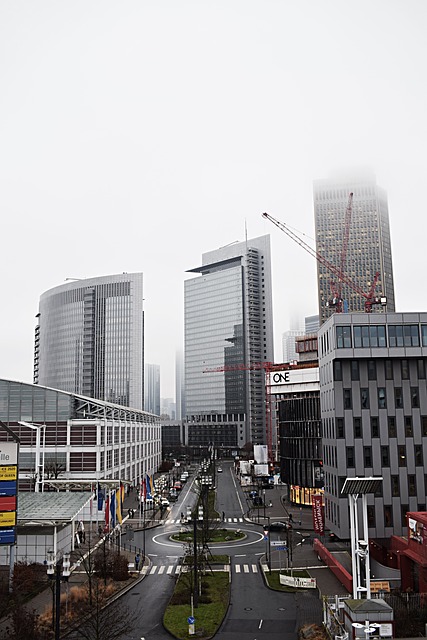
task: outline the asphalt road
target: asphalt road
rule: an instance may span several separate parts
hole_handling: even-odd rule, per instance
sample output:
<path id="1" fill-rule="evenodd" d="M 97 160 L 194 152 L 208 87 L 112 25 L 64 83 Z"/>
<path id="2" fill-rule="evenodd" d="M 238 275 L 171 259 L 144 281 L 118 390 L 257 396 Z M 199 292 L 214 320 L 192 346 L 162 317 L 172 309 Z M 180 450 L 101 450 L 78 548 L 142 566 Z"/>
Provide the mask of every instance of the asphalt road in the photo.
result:
<path id="1" fill-rule="evenodd" d="M 286 640 L 296 640 L 297 630 L 301 623 L 319 617 L 319 601 L 315 594 L 293 594 L 276 592 L 266 588 L 259 561 L 268 549 L 261 527 L 243 519 L 248 509 L 246 499 L 233 471 L 231 463 L 222 463 L 223 472 L 217 475 L 217 510 L 221 515 L 224 511 L 227 529 L 238 528 L 246 533 L 245 540 L 232 544 L 226 543 L 212 547 L 212 553 L 225 553 L 231 556 L 231 602 L 223 624 L 215 638 L 219 640 Z M 170 533 L 181 528 L 179 521 L 181 512 L 185 514 L 188 506 L 192 506 L 196 500 L 196 493 L 193 488 L 194 477 L 190 476 L 177 502 L 172 504 L 164 525 L 144 531 L 135 531 L 133 544 L 145 549 L 151 565 L 144 579 L 120 599 L 129 609 L 135 629 L 122 640 L 167 640 L 171 637 L 162 625 L 163 612 L 173 592 L 183 547 L 169 540 Z M 271 533 L 272 537 L 279 539 L 280 533 Z M 197 610 L 195 610 L 196 626 L 197 631 Z"/>

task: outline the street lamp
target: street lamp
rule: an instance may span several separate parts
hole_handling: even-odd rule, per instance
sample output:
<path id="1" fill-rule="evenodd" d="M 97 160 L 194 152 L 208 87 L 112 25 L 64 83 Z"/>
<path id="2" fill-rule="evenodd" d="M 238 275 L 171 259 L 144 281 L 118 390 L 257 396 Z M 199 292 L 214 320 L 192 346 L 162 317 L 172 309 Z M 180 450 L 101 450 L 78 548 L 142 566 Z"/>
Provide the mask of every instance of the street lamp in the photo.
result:
<path id="1" fill-rule="evenodd" d="M 52 622 L 55 632 L 55 640 L 60 640 L 60 589 L 61 581 L 68 581 L 70 573 L 70 553 L 64 553 L 62 557 L 57 560 L 53 550 L 48 550 L 47 555 L 47 573 L 50 579 L 55 579 L 53 593 Z"/>
<path id="2" fill-rule="evenodd" d="M 370 623 L 369 621 L 365 621 L 365 624 L 360 623 L 356 622 L 353 622 L 352 625 L 355 629 L 363 630 L 365 634 L 365 640 L 369 640 L 369 634 L 374 633 L 381 625 L 377 623 Z"/>
<path id="3" fill-rule="evenodd" d="M 41 491 L 44 492 L 44 483 L 45 461 L 45 448 L 46 428 L 46 424 L 40 425 L 36 425 L 23 421 L 18 421 L 18 424 L 29 428 L 36 431 L 36 455 L 35 466 L 36 474 L 35 493 L 40 491 L 39 485 L 41 485 Z M 40 474 L 41 443 L 41 431 L 43 428 L 43 455 L 42 470 Z"/>

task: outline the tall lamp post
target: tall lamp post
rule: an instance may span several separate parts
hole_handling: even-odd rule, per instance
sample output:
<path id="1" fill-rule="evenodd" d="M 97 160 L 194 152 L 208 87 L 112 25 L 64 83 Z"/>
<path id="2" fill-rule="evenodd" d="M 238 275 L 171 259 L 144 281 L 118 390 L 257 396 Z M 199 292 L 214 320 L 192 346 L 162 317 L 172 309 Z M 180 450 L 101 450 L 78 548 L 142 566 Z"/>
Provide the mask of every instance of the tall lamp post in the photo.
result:
<path id="1" fill-rule="evenodd" d="M 365 593 L 367 599 L 371 599 L 370 578 L 369 541 L 368 530 L 367 503 L 367 495 L 374 493 L 382 487 L 383 477 L 355 477 L 346 479 L 341 491 L 342 494 L 348 494 L 350 510 L 350 524 L 351 544 L 353 587 L 353 599 L 362 599 L 362 593 Z M 362 503 L 363 539 L 359 535 L 359 519 L 358 500 L 361 496 Z M 362 585 L 361 562 L 364 562 L 365 582 L 365 586 Z"/>
<path id="2" fill-rule="evenodd" d="M 53 623 L 55 634 L 55 640 L 60 640 L 60 611 L 61 581 L 68 581 L 70 573 L 70 553 L 64 553 L 62 557 L 56 560 L 55 554 L 51 549 L 48 552 L 47 565 L 47 573 L 50 578 L 55 580 L 54 585 L 54 604 L 52 612 L 53 614 Z"/>
<path id="3" fill-rule="evenodd" d="M 23 421 L 18 421 L 18 424 L 29 428 L 36 431 L 36 454 L 35 467 L 36 477 L 35 488 L 35 492 L 39 492 L 41 486 L 41 491 L 44 492 L 44 483 L 45 461 L 45 450 L 46 428 L 46 424 L 38 425 L 33 424 Z M 43 428 L 43 450 L 42 465 L 41 462 L 41 431 Z"/>

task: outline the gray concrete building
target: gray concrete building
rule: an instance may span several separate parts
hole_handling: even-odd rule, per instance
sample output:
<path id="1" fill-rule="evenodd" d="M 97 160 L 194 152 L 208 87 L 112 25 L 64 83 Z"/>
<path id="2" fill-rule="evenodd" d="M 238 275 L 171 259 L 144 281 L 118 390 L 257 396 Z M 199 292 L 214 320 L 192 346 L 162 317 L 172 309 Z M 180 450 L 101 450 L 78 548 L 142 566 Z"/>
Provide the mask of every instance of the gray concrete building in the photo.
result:
<path id="1" fill-rule="evenodd" d="M 145 366 L 144 395 L 144 410 L 150 413 L 160 416 L 161 409 L 160 402 L 160 366 L 155 364 L 150 364 L 146 363 Z"/>
<path id="2" fill-rule="evenodd" d="M 387 538 L 393 534 L 399 535 L 406 534 L 406 513 L 425 511 L 427 487 L 427 394 L 426 373 L 427 351 L 427 313 L 368 313 L 346 314 L 334 314 L 321 326 L 318 336 L 323 455 L 325 479 L 325 525 L 341 538 L 350 538 L 348 498 L 340 492 L 347 477 L 383 477 L 382 490 L 377 494 L 368 496 L 368 516 L 369 538 Z"/>
<path id="3" fill-rule="evenodd" d="M 389 218 L 386 192 L 376 184 L 375 176 L 364 174 L 341 178 L 314 181 L 314 204 L 316 243 L 316 250 L 330 263 L 339 269 L 341 262 L 342 249 L 345 239 L 345 217 L 350 191 L 353 195 L 352 213 L 344 271 L 345 275 L 365 293 L 368 293 L 378 271 L 379 275 L 374 294 L 387 297 L 386 311 L 395 312 L 395 303 Z M 318 280 L 318 296 L 320 325 L 335 311 L 329 304 L 332 300 L 331 281 L 338 282 L 336 277 L 325 265 L 317 262 Z M 365 298 L 344 283 L 342 294 L 350 312 L 364 311 Z"/>

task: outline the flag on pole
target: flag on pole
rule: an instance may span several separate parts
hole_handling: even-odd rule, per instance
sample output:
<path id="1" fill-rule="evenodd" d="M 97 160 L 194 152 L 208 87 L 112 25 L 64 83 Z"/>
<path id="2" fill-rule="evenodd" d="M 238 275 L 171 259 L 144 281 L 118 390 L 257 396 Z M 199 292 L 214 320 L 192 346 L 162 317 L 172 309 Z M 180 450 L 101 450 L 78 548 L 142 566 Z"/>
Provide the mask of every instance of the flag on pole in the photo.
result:
<path id="1" fill-rule="evenodd" d="M 114 529 L 116 525 L 116 495 L 114 491 L 111 493 L 110 500 L 110 506 L 111 524 L 111 528 Z"/>
<path id="2" fill-rule="evenodd" d="M 119 524 L 122 524 L 122 515 L 121 502 L 122 504 L 121 495 L 121 490 L 120 488 L 116 490 L 116 519 Z"/>
<path id="3" fill-rule="evenodd" d="M 109 515 L 110 517 L 110 511 L 109 496 L 108 493 L 105 502 L 105 521 L 106 529 L 109 530 L 109 526 L 110 520 Z"/>
<path id="4" fill-rule="evenodd" d="M 98 511 L 102 511 L 105 499 L 105 489 L 101 489 L 101 485 L 98 481 L 97 490 L 97 495 Z"/>
<path id="5" fill-rule="evenodd" d="M 148 474 L 146 476 L 145 486 L 146 484 L 146 500 L 151 500 L 153 499 L 152 495 L 151 488 L 150 478 Z"/>

